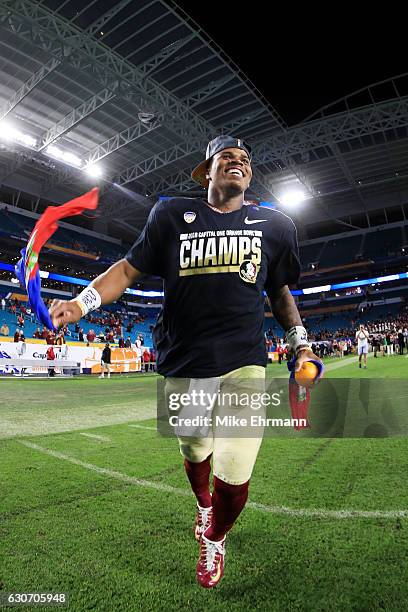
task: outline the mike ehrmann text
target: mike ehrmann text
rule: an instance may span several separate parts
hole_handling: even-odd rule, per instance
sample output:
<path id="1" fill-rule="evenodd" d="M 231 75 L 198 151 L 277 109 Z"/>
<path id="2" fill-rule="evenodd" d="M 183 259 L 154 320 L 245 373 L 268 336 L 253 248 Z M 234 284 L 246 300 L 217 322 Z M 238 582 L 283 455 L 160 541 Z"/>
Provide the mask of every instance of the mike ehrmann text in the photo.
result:
<path id="1" fill-rule="evenodd" d="M 201 416 L 196 416 L 191 418 L 181 417 L 173 414 L 169 419 L 169 424 L 173 427 L 211 427 L 214 425 L 220 427 L 227 427 L 231 428 L 246 427 L 307 427 L 308 424 L 306 419 L 282 418 L 269 418 L 259 415 L 253 415 L 249 418 L 233 416 L 217 416 L 213 417 Z"/>

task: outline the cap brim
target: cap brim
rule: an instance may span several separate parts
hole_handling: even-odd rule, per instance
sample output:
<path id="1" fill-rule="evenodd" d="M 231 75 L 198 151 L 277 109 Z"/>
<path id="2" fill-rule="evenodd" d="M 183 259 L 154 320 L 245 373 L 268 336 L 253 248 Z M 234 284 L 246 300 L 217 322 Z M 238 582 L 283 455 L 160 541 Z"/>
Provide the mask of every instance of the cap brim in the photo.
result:
<path id="1" fill-rule="evenodd" d="M 191 174 L 192 179 L 203 187 L 207 188 L 209 183 L 208 179 L 206 177 L 208 160 L 205 160 L 198 165 L 194 168 Z"/>

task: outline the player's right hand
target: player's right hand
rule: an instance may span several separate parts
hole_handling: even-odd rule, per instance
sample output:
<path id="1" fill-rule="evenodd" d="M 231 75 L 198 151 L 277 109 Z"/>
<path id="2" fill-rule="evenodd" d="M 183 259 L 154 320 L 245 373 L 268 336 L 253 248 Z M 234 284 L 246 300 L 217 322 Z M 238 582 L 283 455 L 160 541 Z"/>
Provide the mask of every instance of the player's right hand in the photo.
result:
<path id="1" fill-rule="evenodd" d="M 82 316 L 82 311 L 76 300 L 69 301 L 53 299 L 49 312 L 54 327 L 58 328 L 67 324 L 77 322 Z"/>

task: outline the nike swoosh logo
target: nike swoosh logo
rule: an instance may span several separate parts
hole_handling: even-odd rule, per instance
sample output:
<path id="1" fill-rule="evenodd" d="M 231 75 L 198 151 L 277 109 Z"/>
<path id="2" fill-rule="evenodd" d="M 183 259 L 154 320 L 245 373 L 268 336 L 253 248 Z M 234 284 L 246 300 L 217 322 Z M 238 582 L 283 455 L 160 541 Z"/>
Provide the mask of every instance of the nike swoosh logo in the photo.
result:
<path id="1" fill-rule="evenodd" d="M 263 219 L 265 220 L 260 219 L 262 220 L 255 219 L 257 220 L 250 220 L 246 217 L 244 221 L 244 223 L 249 225 L 262 222 L 266 222 L 267 220 Z"/>
<path id="2" fill-rule="evenodd" d="M 211 576 L 211 580 L 214 584 L 218 583 L 219 580 L 221 576 L 221 563 L 219 563 L 217 569 L 217 571 L 215 575 Z"/>

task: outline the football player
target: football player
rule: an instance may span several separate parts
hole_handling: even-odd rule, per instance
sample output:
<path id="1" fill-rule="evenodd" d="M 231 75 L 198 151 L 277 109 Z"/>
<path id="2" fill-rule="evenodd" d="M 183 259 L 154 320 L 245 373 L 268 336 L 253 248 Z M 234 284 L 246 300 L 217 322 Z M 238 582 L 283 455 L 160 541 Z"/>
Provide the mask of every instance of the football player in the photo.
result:
<path id="1" fill-rule="evenodd" d="M 193 179 L 208 190 L 207 197 L 191 198 L 180 197 L 157 203 L 151 212 L 144 230 L 126 256 L 93 281 L 81 294 L 71 301 L 54 301 L 50 309 L 53 323 L 58 326 L 77 321 L 90 311 L 116 300 L 144 273 L 164 278 L 164 303 L 154 331 L 158 373 L 166 377 L 166 385 L 178 387 L 179 381 L 214 381 L 219 389 L 230 389 L 243 380 L 258 390 L 264 381 L 267 359 L 263 334 L 264 318 L 264 289 L 268 295 L 275 317 L 286 332 L 286 341 L 297 358 L 296 371 L 306 361 L 317 358 L 312 352 L 294 300 L 287 286 L 297 282 L 300 270 L 296 230 L 291 218 L 278 211 L 245 204 L 244 195 L 252 179 L 251 149 L 243 140 L 227 136 L 218 136 L 208 144 L 205 158 L 192 172 Z M 195 535 L 200 544 L 200 553 L 196 571 L 197 580 L 203 587 L 210 588 L 218 584 L 223 575 L 226 536 L 245 506 L 251 476 L 263 435 L 219 437 L 214 429 L 205 436 L 179 435 L 179 444 L 186 472 L 197 501 Z M 211 461 L 213 472 L 213 493 L 210 492 Z"/>

